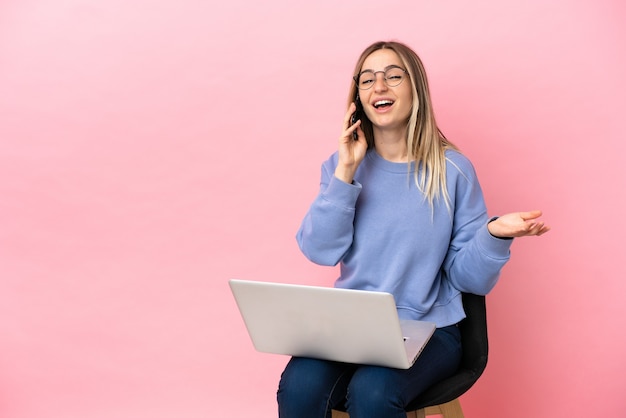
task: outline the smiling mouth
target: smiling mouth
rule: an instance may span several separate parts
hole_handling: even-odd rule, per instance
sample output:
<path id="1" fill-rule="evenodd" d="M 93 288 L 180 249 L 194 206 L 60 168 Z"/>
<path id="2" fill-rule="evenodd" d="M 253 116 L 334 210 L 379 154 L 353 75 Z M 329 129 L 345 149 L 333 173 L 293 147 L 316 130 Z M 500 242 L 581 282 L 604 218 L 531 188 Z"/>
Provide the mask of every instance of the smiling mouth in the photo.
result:
<path id="1" fill-rule="evenodd" d="M 381 100 L 376 102 L 372 105 L 377 109 L 380 109 L 390 107 L 394 102 L 390 100 Z"/>

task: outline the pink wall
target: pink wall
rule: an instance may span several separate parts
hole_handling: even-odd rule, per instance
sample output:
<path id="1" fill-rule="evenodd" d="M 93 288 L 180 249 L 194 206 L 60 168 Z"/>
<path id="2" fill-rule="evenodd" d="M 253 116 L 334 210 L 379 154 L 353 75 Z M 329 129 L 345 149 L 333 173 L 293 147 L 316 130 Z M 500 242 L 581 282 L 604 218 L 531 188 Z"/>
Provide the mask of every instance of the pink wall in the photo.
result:
<path id="1" fill-rule="evenodd" d="M 286 358 L 254 352 L 227 287 L 229 277 L 329 285 L 337 271 L 312 265 L 298 253 L 293 234 L 317 189 L 319 165 L 336 147 L 352 65 L 363 47 L 375 40 L 397 38 L 413 46 L 422 56 L 429 71 L 438 116 L 445 133 L 472 158 L 481 177 L 491 213 L 541 208 L 554 229 L 546 237 L 518 240 L 500 283 L 488 299 L 492 354 L 485 376 L 462 400 L 467 418 L 606 417 L 626 414 L 625 385 L 626 271 L 622 249 L 625 170 L 623 113 L 626 105 L 625 8 L 620 1 L 413 1 L 401 7 L 379 1 L 247 2 L 166 1 L 5 0 L 0 7 L 0 416 L 9 418 L 208 417 L 275 417 L 275 387 Z"/>

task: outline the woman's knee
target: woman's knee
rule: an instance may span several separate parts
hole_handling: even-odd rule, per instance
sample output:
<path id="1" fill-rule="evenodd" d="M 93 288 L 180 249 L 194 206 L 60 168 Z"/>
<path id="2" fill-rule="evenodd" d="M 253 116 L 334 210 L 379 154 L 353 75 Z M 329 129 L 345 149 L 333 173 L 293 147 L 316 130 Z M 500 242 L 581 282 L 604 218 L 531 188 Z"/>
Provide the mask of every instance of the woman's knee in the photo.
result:
<path id="1" fill-rule="evenodd" d="M 348 411 L 355 411 L 359 410 L 368 411 L 379 411 L 378 414 L 384 414 L 390 411 L 403 411 L 404 402 L 401 397 L 400 389 L 393 383 L 397 380 L 392 376 L 396 372 L 392 369 L 377 367 L 361 367 L 353 376 L 348 387 L 347 396 L 347 403 Z M 382 416 L 393 416 L 391 415 L 379 415 Z"/>
<path id="2" fill-rule="evenodd" d="M 289 362 L 280 379 L 277 396 L 280 411 L 292 411 L 284 416 L 303 416 L 313 411 L 324 411 L 345 394 L 345 380 L 350 371 L 340 364 L 319 360 L 304 358 L 293 358 Z M 344 389 L 338 388 L 344 384 Z M 298 410 L 300 415 L 294 414 Z M 315 416 L 324 416 L 319 413 Z"/>

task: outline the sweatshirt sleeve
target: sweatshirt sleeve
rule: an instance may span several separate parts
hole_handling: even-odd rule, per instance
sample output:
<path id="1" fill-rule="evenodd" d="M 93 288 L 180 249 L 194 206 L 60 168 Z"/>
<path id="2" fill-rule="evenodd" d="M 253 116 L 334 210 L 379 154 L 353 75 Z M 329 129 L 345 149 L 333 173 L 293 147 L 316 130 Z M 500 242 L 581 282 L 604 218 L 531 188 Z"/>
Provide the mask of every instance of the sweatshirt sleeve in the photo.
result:
<path id="1" fill-rule="evenodd" d="M 510 257 L 510 247 L 513 240 L 497 238 L 491 235 L 487 229 L 488 217 L 482 191 L 475 172 L 468 160 L 463 167 L 455 166 L 448 169 L 460 169 L 455 179 L 454 208 L 453 230 L 449 249 L 443 264 L 444 273 L 455 288 L 463 292 L 485 295 L 494 287 L 498 280 L 502 268 Z"/>
<path id="2" fill-rule="evenodd" d="M 311 205 L 301 224 L 296 236 L 298 244 L 302 252 L 310 261 L 322 265 L 333 266 L 339 263 L 352 245 L 354 231 L 353 226 L 356 202 L 362 188 L 360 184 L 355 181 L 350 185 L 334 177 L 334 170 L 329 159 L 322 167 L 321 183 L 319 193 Z"/>

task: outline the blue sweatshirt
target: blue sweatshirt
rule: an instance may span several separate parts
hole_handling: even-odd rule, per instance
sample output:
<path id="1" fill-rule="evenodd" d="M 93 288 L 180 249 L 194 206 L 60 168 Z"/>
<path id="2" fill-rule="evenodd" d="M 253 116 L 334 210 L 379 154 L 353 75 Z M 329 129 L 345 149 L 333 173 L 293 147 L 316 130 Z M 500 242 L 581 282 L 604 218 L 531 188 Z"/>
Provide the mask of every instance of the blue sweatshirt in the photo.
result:
<path id="1" fill-rule="evenodd" d="M 348 184 L 333 176 L 339 155 L 333 154 L 322 166 L 320 191 L 302 222 L 296 237 L 301 250 L 308 259 L 318 264 L 332 266 L 340 263 L 340 276 L 335 283 L 335 287 L 389 292 L 394 295 L 400 319 L 416 319 L 434 322 L 439 327 L 455 324 L 464 318 L 460 292 L 487 294 L 497 282 L 502 267 L 509 259 L 512 240 L 496 238 L 489 233 L 487 228 L 488 216 L 482 192 L 473 166 L 465 156 L 455 151 L 446 151 L 447 188 L 452 209 L 447 208 L 443 199 L 436 200 L 432 208 L 425 196 L 417 187 L 414 180 L 415 164 L 389 162 L 370 149 L 357 170 L 352 184 Z"/>

